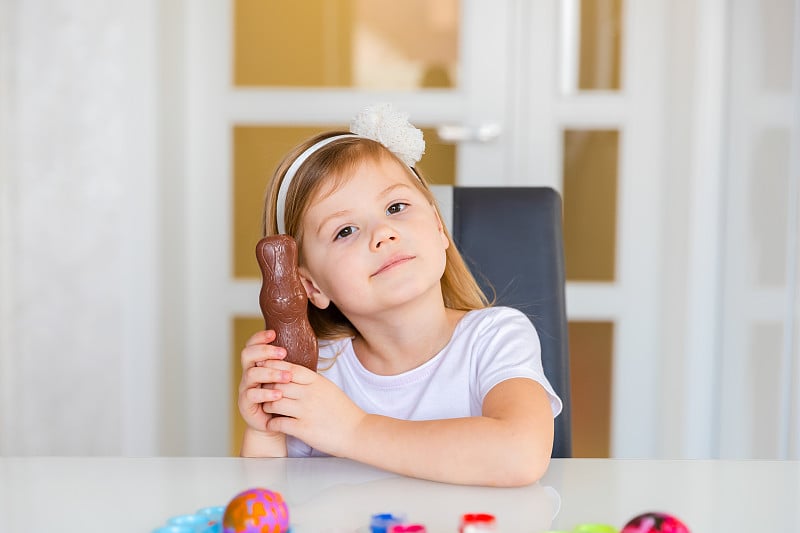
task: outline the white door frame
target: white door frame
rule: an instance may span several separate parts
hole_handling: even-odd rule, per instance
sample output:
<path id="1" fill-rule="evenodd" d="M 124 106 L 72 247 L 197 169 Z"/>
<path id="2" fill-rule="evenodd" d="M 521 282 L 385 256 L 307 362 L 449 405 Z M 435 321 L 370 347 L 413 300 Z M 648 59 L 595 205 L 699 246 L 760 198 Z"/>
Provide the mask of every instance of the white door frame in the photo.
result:
<path id="1" fill-rule="evenodd" d="M 658 451 L 659 371 L 662 356 L 659 340 L 660 289 L 655 281 L 659 279 L 663 235 L 661 227 L 660 194 L 664 178 L 660 163 L 665 156 L 659 127 L 663 122 L 665 34 L 664 2 L 625 2 L 622 56 L 623 70 L 622 91 L 561 94 L 557 59 L 560 53 L 559 34 L 559 1 L 518 2 L 520 50 L 537 50 L 526 58 L 521 52 L 520 85 L 515 88 L 521 111 L 517 147 L 529 147 L 517 152 L 516 162 L 521 182 L 531 185 L 547 185 L 562 191 L 562 129 L 615 129 L 620 132 L 619 141 L 616 280 L 610 283 L 568 282 L 566 289 L 568 319 L 576 321 L 611 321 L 615 324 L 613 349 L 611 455 L 617 457 L 651 457 Z"/>

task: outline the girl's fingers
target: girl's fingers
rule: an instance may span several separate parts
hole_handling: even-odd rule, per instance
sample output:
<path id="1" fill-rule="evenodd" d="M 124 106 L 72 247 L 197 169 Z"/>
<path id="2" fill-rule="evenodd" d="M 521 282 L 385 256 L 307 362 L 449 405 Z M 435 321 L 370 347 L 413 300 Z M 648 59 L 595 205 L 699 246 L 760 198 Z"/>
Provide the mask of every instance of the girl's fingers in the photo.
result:
<path id="1" fill-rule="evenodd" d="M 300 399 L 303 391 L 303 387 L 299 385 L 295 381 L 288 383 L 275 384 L 273 388 L 281 393 L 281 397 L 287 399 L 294 399 L 292 400 Z"/>
<path id="2" fill-rule="evenodd" d="M 246 346 L 249 346 L 257 344 L 267 344 L 272 341 L 276 339 L 276 334 L 274 330 L 263 330 L 256 333 L 250 337 L 246 343 Z"/>
<path id="3" fill-rule="evenodd" d="M 269 388 L 251 388 L 246 391 L 245 394 L 246 399 L 254 404 L 260 404 L 266 402 L 272 402 L 282 398 L 282 394 L 280 390 Z"/>
<path id="4" fill-rule="evenodd" d="M 285 397 L 280 399 L 263 403 L 262 408 L 264 412 L 268 414 L 275 415 L 292 416 L 292 403 L 285 400 Z"/>
<path id="5" fill-rule="evenodd" d="M 243 384 L 247 389 L 262 384 L 279 383 L 289 383 L 292 379 L 292 373 L 291 371 L 262 366 L 254 366 L 245 370 L 243 374 Z"/>
<path id="6" fill-rule="evenodd" d="M 282 359 L 274 359 L 265 360 L 258 366 L 265 368 L 271 368 L 271 369 L 291 372 L 293 382 L 301 384 L 309 384 L 313 382 L 319 374 L 303 366 L 286 361 Z"/>
<path id="7" fill-rule="evenodd" d="M 303 366 L 292 364 L 290 368 L 292 376 L 291 382 L 302 385 L 309 385 L 320 375 L 315 372 Z M 280 361 L 280 363 L 285 363 L 285 361 Z"/>
<path id="8" fill-rule="evenodd" d="M 286 361 L 281 358 L 269 358 L 271 359 L 262 360 L 258 366 L 263 368 L 267 368 L 275 370 L 284 371 L 294 373 L 298 369 L 304 368 L 294 364 Z"/>
<path id="9" fill-rule="evenodd" d="M 241 351 L 241 363 L 243 368 L 248 368 L 252 366 L 262 366 L 264 361 L 272 359 L 282 359 L 286 357 L 287 353 L 284 348 L 267 344 L 256 344 L 248 346 Z"/>

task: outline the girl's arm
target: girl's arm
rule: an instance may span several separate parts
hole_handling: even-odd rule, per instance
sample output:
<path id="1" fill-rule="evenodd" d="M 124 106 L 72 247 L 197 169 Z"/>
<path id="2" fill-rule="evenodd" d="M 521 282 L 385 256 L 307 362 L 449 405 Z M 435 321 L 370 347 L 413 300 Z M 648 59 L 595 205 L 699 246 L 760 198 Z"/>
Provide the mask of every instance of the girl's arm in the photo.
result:
<path id="1" fill-rule="evenodd" d="M 291 379 L 291 372 L 286 370 L 277 370 L 266 366 L 267 361 L 283 359 L 286 355 L 286 349 L 271 345 L 275 338 L 275 333 L 272 329 L 256 333 L 248 340 L 241 354 L 242 376 L 239 387 L 238 404 L 239 410 L 247 426 L 245 431 L 240 455 L 244 457 L 285 457 L 287 453 L 285 435 L 267 430 L 267 423 L 272 416 L 263 409 L 263 402 L 281 399 L 281 392 L 273 387 L 277 383 L 288 383 Z"/>
<path id="2" fill-rule="evenodd" d="M 412 422 L 367 414 L 356 427 L 352 458 L 407 475 L 452 483 L 498 486 L 517 486 L 529 484 L 541 478 L 548 467 L 553 441 L 553 416 L 547 395 L 541 385 L 529 379 L 518 378 L 501 382 L 488 393 L 484 401 L 482 417 Z"/>
<path id="3" fill-rule="evenodd" d="M 320 450 L 333 455 L 349 458 L 404 475 L 449 483 L 496 486 L 519 486 L 532 483 L 543 475 L 549 463 L 553 438 L 553 416 L 547 395 L 542 386 L 530 379 L 519 378 L 509 379 L 495 386 L 485 397 L 482 416 L 428 421 L 407 421 L 365 413 L 331 382 L 315 373 L 298 370 L 293 373 L 293 383 L 278 385 L 284 396 L 281 400 L 265 404 L 267 409 L 289 416 L 270 419 L 268 429 L 293 435 Z M 275 361 L 269 364 L 281 367 L 287 363 Z"/>
<path id="4" fill-rule="evenodd" d="M 287 449 L 285 435 L 280 433 L 276 434 L 272 434 L 255 430 L 248 426 L 245 430 L 240 455 L 243 457 L 287 457 Z"/>
<path id="5" fill-rule="evenodd" d="M 452 483 L 497 486 L 520 486 L 535 482 L 543 476 L 549 464 L 553 441 L 553 416 L 547 395 L 542 386 L 530 379 L 516 378 L 499 383 L 485 397 L 482 416 L 465 418 L 412 422 L 371 415 L 366 415 L 356 428 L 352 458 L 407 475 Z"/>

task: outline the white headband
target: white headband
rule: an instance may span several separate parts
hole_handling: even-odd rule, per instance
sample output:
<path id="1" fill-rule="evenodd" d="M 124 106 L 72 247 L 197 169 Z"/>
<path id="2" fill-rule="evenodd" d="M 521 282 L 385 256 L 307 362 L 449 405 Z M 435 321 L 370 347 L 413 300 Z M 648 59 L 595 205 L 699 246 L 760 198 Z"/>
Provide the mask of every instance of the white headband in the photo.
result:
<path id="1" fill-rule="evenodd" d="M 302 152 L 293 162 L 287 170 L 279 188 L 276 207 L 276 218 L 278 233 L 286 233 L 285 220 L 286 197 L 292 181 L 301 165 L 313 154 L 323 147 L 334 141 L 345 138 L 367 138 L 378 142 L 389 150 L 413 170 L 414 165 L 420 160 L 425 148 L 425 144 L 421 130 L 417 129 L 408 122 L 407 115 L 394 111 L 390 104 L 380 104 L 367 108 L 355 117 L 351 123 L 350 134 L 335 135 L 319 141 Z"/>

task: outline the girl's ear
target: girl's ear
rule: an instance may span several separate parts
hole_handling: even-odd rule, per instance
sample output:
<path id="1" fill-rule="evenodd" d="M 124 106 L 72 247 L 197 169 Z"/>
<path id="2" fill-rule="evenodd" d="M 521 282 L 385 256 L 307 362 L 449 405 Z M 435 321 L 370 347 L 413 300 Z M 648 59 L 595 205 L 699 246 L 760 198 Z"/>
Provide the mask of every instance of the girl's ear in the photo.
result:
<path id="1" fill-rule="evenodd" d="M 300 278 L 309 299 L 314 306 L 320 309 L 324 309 L 328 307 L 330 303 L 330 299 L 319 288 L 314 281 L 307 269 L 301 266 L 298 270 Z"/>
<path id="2" fill-rule="evenodd" d="M 450 246 L 450 242 L 444 229 L 444 225 L 438 212 L 434 207 L 434 212 L 435 212 L 438 224 L 438 230 L 445 250 Z"/>

